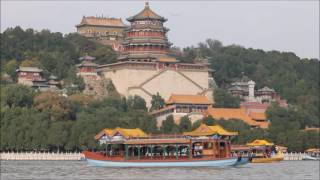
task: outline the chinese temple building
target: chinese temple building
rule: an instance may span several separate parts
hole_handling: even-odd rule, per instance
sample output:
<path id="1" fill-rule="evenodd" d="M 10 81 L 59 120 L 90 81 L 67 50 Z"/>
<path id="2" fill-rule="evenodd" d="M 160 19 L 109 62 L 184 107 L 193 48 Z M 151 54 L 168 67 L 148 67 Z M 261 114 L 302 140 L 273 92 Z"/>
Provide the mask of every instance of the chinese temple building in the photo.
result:
<path id="1" fill-rule="evenodd" d="M 168 54 L 171 43 L 169 43 L 166 33 L 168 32 L 168 29 L 163 26 L 163 24 L 166 20 L 165 18 L 160 16 L 151 10 L 147 1 L 145 8 L 140 12 L 134 16 L 130 17 L 127 19 L 131 24 L 131 26 L 125 30 L 125 39 L 123 43 L 123 50 L 119 59 L 121 61 L 148 61 L 146 62 L 154 61 L 158 61 L 161 59 L 170 63 L 176 61 L 172 58 L 168 58 L 167 54 Z"/>
<path id="2" fill-rule="evenodd" d="M 102 44 L 108 45 L 112 46 L 114 50 L 118 51 L 121 43 L 123 40 L 123 32 L 126 27 L 127 27 L 120 18 L 97 17 L 92 16 L 86 17 L 84 16 L 81 21 L 80 24 L 76 25 L 77 31 L 79 34 L 83 36 L 96 41 Z"/>
<path id="3" fill-rule="evenodd" d="M 151 115 L 157 119 L 157 126 L 160 127 L 163 121 L 170 115 L 172 115 L 176 123 L 179 124 L 181 117 L 186 116 L 190 118 L 191 122 L 195 122 L 195 121 L 203 118 L 204 114 L 207 110 L 212 104 L 212 103 L 206 96 L 200 95 L 184 95 L 172 94 L 166 103 L 166 106 L 158 110 L 153 111 L 149 114 Z"/>
<path id="4" fill-rule="evenodd" d="M 171 44 L 167 37 L 168 30 L 163 24 L 168 20 L 155 13 L 150 7 L 147 2 L 144 9 L 137 14 L 127 19 L 131 24 L 124 32 L 124 40 L 122 44 L 123 49 L 120 53 L 117 63 L 107 64 L 98 66 L 97 70 L 100 75 L 105 77 L 111 79 L 115 87 L 120 94 L 126 97 L 137 95 L 146 100 L 147 107 L 151 108 L 151 103 L 152 95 L 159 93 L 163 99 L 168 99 L 173 94 L 202 95 L 207 96 L 208 99 L 213 100 L 212 93 L 213 89 L 210 85 L 213 79 L 212 74 L 212 70 L 208 68 L 208 63 L 203 61 L 195 63 L 182 63 L 169 55 Z"/>
<path id="5" fill-rule="evenodd" d="M 19 84 L 21 84 L 32 87 L 33 88 L 41 91 L 45 91 L 49 90 L 50 86 L 48 84 L 46 79 L 42 77 L 42 74 L 43 70 L 37 67 L 18 67 L 20 68 L 16 70 L 17 74 L 18 85 Z"/>
<path id="6" fill-rule="evenodd" d="M 95 77 L 97 76 L 96 67 L 99 66 L 92 61 L 95 59 L 95 58 L 87 54 L 84 56 L 79 58 L 80 61 L 82 61 L 81 63 L 76 65 L 77 69 L 77 75 L 80 76 L 91 76 Z"/>
<path id="7" fill-rule="evenodd" d="M 221 120 L 219 119 L 229 120 L 236 119 L 241 120 L 246 123 L 252 127 L 259 127 L 264 129 L 269 127 L 269 122 L 266 117 L 264 113 L 252 113 L 254 112 L 249 113 L 248 114 L 244 108 L 215 108 L 211 107 L 205 112 L 206 116 L 210 116 L 214 118 L 214 119 Z"/>

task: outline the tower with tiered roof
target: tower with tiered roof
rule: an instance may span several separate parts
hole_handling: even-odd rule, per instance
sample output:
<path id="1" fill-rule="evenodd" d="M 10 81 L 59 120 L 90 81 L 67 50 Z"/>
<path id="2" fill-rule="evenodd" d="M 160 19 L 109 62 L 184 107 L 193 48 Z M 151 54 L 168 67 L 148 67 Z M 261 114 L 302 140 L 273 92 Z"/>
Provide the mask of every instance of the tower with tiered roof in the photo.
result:
<path id="1" fill-rule="evenodd" d="M 167 37 L 168 30 L 163 24 L 168 20 L 152 11 L 148 3 L 146 3 L 144 9 L 137 14 L 126 19 L 131 23 L 129 27 L 124 30 L 124 40 L 122 44 L 122 50 L 118 58 L 118 62 L 110 64 L 101 65 L 97 67 L 97 73 L 111 80 L 118 93 L 126 97 L 137 95 L 145 99 L 148 107 L 151 106 L 152 95 L 159 93 L 166 101 L 172 94 L 195 95 L 203 95 L 207 96 L 209 100 L 212 100 L 212 87 L 210 82 L 213 81 L 212 70 L 210 70 L 206 61 L 198 59 L 195 63 L 184 63 L 180 62 L 174 58 L 169 56 L 171 44 Z"/>
<path id="2" fill-rule="evenodd" d="M 126 19 L 132 24 L 125 31 L 125 39 L 123 43 L 123 51 L 118 59 L 121 61 L 143 61 L 148 62 L 153 61 L 157 61 L 162 58 L 168 58 L 167 54 L 170 48 L 171 44 L 168 40 L 166 34 L 169 30 L 163 26 L 164 22 L 168 20 L 157 14 L 150 9 L 148 2 L 146 2 L 145 7 L 142 11 L 135 15 Z"/>

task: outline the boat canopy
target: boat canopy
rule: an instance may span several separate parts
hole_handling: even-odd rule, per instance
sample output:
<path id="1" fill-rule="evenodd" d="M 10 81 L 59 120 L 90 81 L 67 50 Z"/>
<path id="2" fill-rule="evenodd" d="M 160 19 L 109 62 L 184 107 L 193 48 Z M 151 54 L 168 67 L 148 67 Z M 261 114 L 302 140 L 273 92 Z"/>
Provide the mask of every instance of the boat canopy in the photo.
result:
<path id="1" fill-rule="evenodd" d="M 185 135 L 192 136 L 209 136 L 214 135 L 229 136 L 233 136 L 238 135 L 238 132 L 231 132 L 226 130 L 222 127 L 218 125 L 210 126 L 207 125 L 202 123 L 198 128 L 193 131 L 189 132 L 182 133 Z"/>
<path id="2" fill-rule="evenodd" d="M 100 131 L 95 137 L 96 140 L 98 140 L 102 138 L 103 137 L 111 138 L 115 136 L 120 135 L 127 139 L 132 138 L 145 138 L 149 136 L 145 133 L 145 132 L 138 128 L 133 129 L 129 129 L 121 128 L 118 127 L 114 129 L 108 129 L 106 128 Z"/>
<path id="3" fill-rule="evenodd" d="M 253 142 L 249 143 L 246 144 L 249 146 L 273 146 L 274 144 L 270 142 L 266 141 L 268 140 L 262 140 L 259 139 L 255 140 Z"/>

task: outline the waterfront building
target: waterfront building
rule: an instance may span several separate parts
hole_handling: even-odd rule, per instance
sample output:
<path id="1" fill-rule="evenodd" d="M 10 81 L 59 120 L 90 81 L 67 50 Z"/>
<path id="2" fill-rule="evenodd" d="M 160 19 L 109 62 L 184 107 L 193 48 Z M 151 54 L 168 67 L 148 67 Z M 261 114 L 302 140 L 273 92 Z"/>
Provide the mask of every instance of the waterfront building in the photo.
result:
<path id="1" fill-rule="evenodd" d="M 125 97 L 137 95 L 146 100 L 147 107 L 151 108 L 151 103 L 152 95 L 159 93 L 164 99 L 168 99 L 172 94 L 205 95 L 208 99 L 212 100 L 213 87 L 209 86 L 213 80 L 212 71 L 208 66 L 208 63 L 204 61 L 199 61 L 195 63 L 182 63 L 169 55 L 171 44 L 168 40 L 167 35 L 168 30 L 163 24 L 168 20 L 152 11 L 148 3 L 146 3 L 145 8 L 137 14 L 127 19 L 131 24 L 124 32 L 125 36 L 123 43 L 123 50 L 119 55 L 117 63 L 102 65 L 97 68 L 98 73 L 106 78 L 111 79 L 117 91 Z"/>
<path id="2" fill-rule="evenodd" d="M 123 32 L 126 27 L 127 27 L 123 22 L 121 18 L 96 17 L 92 16 L 86 17 L 84 15 L 80 23 L 81 24 L 76 25 L 77 31 L 79 34 L 90 39 L 98 42 L 105 45 L 110 45 L 114 48 L 113 49 L 117 51 L 121 49 L 121 43 L 123 39 Z"/>

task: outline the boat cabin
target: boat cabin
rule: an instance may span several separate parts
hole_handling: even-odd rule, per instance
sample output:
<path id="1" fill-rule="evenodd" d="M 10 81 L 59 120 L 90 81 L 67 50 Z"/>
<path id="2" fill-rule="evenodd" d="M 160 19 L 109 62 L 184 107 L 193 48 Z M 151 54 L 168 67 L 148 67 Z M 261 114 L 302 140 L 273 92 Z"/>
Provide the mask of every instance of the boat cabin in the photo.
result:
<path id="1" fill-rule="evenodd" d="M 193 131 L 184 133 L 179 135 L 149 135 L 145 133 L 140 129 L 125 129 L 121 128 L 109 129 L 104 129 L 95 136 L 95 139 L 99 142 L 101 149 L 100 154 L 96 155 L 98 159 L 107 160 L 134 161 L 175 161 L 179 160 L 183 161 L 184 159 L 205 160 L 227 158 L 231 157 L 230 142 L 230 137 L 238 134 L 239 133 L 226 131 L 220 126 L 208 126 L 202 123 L 200 127 Z"/>

